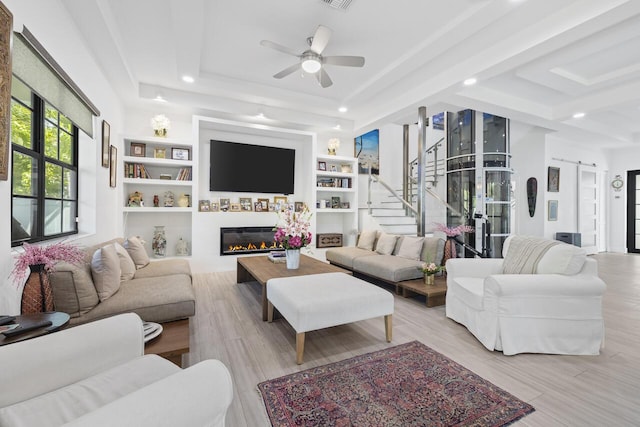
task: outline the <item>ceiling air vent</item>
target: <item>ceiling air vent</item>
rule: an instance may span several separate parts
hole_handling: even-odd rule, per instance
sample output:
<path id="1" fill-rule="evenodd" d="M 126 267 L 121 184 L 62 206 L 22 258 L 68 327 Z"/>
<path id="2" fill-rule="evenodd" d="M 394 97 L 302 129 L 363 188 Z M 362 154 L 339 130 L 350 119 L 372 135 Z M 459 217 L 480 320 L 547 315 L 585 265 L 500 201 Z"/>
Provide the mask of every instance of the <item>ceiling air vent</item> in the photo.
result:
<path id="1" fill-rule="evenodd" d="M 350 5 L 352 1 L 353 0 L 321 0 L 321 2 L 326 4 L 336 9 L 345 10 L 347 10 Z"/>

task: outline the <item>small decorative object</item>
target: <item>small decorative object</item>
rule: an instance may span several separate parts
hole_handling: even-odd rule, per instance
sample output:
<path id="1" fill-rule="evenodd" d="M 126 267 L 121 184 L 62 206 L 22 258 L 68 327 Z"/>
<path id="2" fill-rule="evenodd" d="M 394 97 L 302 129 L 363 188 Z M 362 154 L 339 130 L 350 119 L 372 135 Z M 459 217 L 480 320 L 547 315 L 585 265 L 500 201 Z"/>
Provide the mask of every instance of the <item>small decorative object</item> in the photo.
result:
<path id="1" fill-rule="evenodd" d="M 165 159 L 166 157 L 166 148 L 154 148 L 154 158 L 158 158 Z"/>
<path id="2" fill-rule="evenodd" d="M 454 227 L 447 227 L 446 225 L 439 223 L 435 223 L 435 230 L 443 232 L 447 237 L 445 244 L 444 252 L 444 256 L 442 264 L 444 265 L 448 259 L 457 257 L 454 239 L 455 237 L 464 233 L 474 232 L 475 230 L 473 227 L 465 225 L 461 225 Z"/>
<path id="3" fill-rule="evenodd" d="M 341 167 L 341 172 L 344 173 L 352 173 L 352 166 L 349 164 L 342 164 Z"/>
<path id="4" fill-rule="evenodd" d="M 622 188 L 624 184 L 624 182 L 621 175 L 616 175 L 613 180 L 612 179 L 611 185 L 614 189 L 617 192 L 621 191 Z"/>
<path id="5" fill-rule="evenodd" d="M 559 180 L 560 168 L 554 167 L 548 167 L 548 192 L 559 192 Z"/>
<path id="6" fill-rule="evenodd" d="M 170 121 L 165 115 L 161 114 L 154 116 L 151 120 L 151 125 L 154 131 L 154 135 L 160 137 L 166 137 L 167 132 L 170 128 Z"/>
<path id="7" fill-rule="evenodd" d="M 428 286 L 431 286 L 435 284 L 435 274 L 443 270 L 443 267 L 437 266 L 434 262 L 429 263 L 424 262 L 419 268 L 423 272 L 425 284 Z"/>
<path id="8" fill-rule="evenodd" d="M 209 201 L 207 200 L 200 200 L 199 203 L 199 211 L 202 212 L 208 212 L 211 210 L 211 206 Z"/>
<path id="9" fill-rule="evenodd" d="M 141 157 L 145 157 L 146 155 L 146 144 L 142 143 L 131 142 L 130 147 L 130 156 Z"/>
<path id="10" fill-rule="evenodd" d="M 269 199 L 265 198 L 257 198 L 258 202 L 260 203 L 262 208 L 261 211 L 264 212 L 268 212 L 268 207 Z"/>
<path id="11" fill-rule="evenodd" d="M 11 274 L 20 285 L 27 276 L 27 269 L 31 270 L 24 286 L 21 302 L 21 314 L 28 314 L 54 310 L 52 290 L 48 279 L 48 275 L 58 262 L 62 261 L 72 264 L 78 264 L 82 262 L 85 255 L 83 251 L 75 246 L 60 242 L 48 246 L 30 245 L 25 242 L 22 246 L 23 251 L 18 255 Z"/>
<path id="12" fill-rule="evenodd" d="M 230 199 L 226 198 L 221 198 L 219 202 L 219 207 L 220 211 L 225 212 L 229 211 L 230 207 Z"/>
<path id="13" fill-rule="evenodd" d="M 276 206 L 276 210 L 279 211 L 284 210 L 288 202 L 287 197 L 277 196 L 274 197 L 274 202 Z"/>
<path id="14" fill-rule="evenodd" d="M 188 254 L 188 243 L 180 237 L 176 245 L 176 254 L 179 256 L 187 256 Z"/>
<path id="15" fill-rule="evenodd" d="M 153 253 L 155 257 L 164 257 L 166 254 L 166 239 L 164 226 L 155 226 L 154 234 L 152 241 L 152 247 Z"/>
<path id="16" fill-rule="evenodd" d="M 137 191 L 135 192 L 134 192 L 129 195 L 127 207 L 142 207 L 143 205 L 143 194 Z"/>
<path id="17" fill-rule="evenodd" d="M 549 200 L 548 203 L 548 220 L 551 221 L 557 221 L 558 219 L 558 200 Z"/>
<path id="18" fill-rule="evenodd" d="M 304 203 L 302 202 L 294 202 L 294 208 L 295 212 L 302 212 L 304 207 Z"/>
<path id="19" fill-rule="evenodd" d="M 318 164 L 318 170 L 322 171 L 326 171 L 326 162 L 322 161 L 319 161 Z"/>
<path id="20" fill-rule="evenodd" d="M 178 198 L 177 205 L 180 207 L 189 207 L 190 205 L 190 195 L 188 194 L 183 194 Z"/>
<path id="21" fill-rule="evenodd" d="M 211 202 L 210 207 L 211 205 L 211 212 L 218 212 L 219 210 L 219 202 Z"/>
<path id="22" fill-rule="evenodd" d="M 117 148 L 111 144 L 109 154 L 109 167 L 110 183 L 110 187 L 115 188 L 117 184 Z"/>
<path id="23" fill-rule="evenodd" d="M 254 204 L 254 211 L 258 212 L 262 212 L 263 211 L 262 204 L 261 202 L 257 201 Z"/>
<path id="24" fill-rule="evenodd" d="M 331 199 L 331 208 L 336 209 L 341 208 L 341 201 L 340 196 L 332 196 Z"/>
<path id="25" fill-rule="evenodd" d="M 331 155 L 336 155 L 336 150 L 339 148 L 340 144 L 340 140 L 337 138 L 330 138 L 328 142 L 328 154 Z"/>
<path id="26" fill-rule="evenodd" d="M 171 158 L 175 160 L 189 160 L 190 154 L 190 150 L 185 148 L 172 148 L 172 156 Z"/>
<path id="27" fill-rule="evenodd" d="M 233 212 L 239 212 L 242 210 L 241 207 L 240 203 L 231 203 L 230 206 L 230 211 Z"/>
<path id="28" fill-rule="evenodd" d="M 158 195 L 154 195 L 153 198 L 153 206 L 155 207 L 159 207 L 159 197 Z"/>
<path id="29" fill-rule="evenodd" d="M 530 177 L 527 181 L 526 187 L 528 204 L 529 212 L 530 217 L 533 217 L 535 213 L 536 202 L 537 198 L 537 179 L 534 177 Z"/>
<path id="30" fill-rule="evenodd" d="M 241 208 L 242 211 L 251 211 L 253 210 L 252 203 L 252 199 L 250 198 L 240 198 L 239 201 Z"/>
<path id="31" fill-rule="evenodd" d="M 275 203 L 271 202 L 269 202 L 268 205 L 268 211 L 271 212 L 275 212 L 277 211 L 277 207 Z"/>
<path id="32" fill-rule="evenodd" d="M 342 202 L 341 204 L 341 208 L 344 209 L 350 209 L 350 202 L 346 201 L 347 202 Z"/>
<path id="33" fill-rule="evenodd" d="M 170 191 L 166 191 L 164 194 L 164 207 L 173 207 L 174 205 L 174 197 L 175 199 L 174 193 Z"/>
<path id="34" fill-rule="evenodd" d="M 342 242 L 343 235 L 338 233 L 324 233 L 322 234 L 317 234 L 317 238 L 316 245 L 317 248 L 334 247 L 340 247 L 343 245 Z"/>
<path id="35" fill-rule="evenodd" d="M 331 165 L 330 170 L 332 172 L 337 172 L 337 165 Z"/>
<path id="36" fill-rule="evenodd" d="M 161 173 L 159 177 L 159 179 L 164 180 L 172 180 L 172 175 L 170 174 L 165 174 Z"/>
<path id="37" fill-rule="evenodd" d="M 311 243 L 312 239 L 312 234 L 310 231 L 310 221 L 312 214 L 305 205 L 301 212 L 296 212 L 291 207 L 287 207 L 286 209 L 279 213 L 279 219 L 275 228 L 274 241 L 286 250 L 287 265 L 287 269 L 295 269 L 299 268 L 300 254 L 300 249 Z"/>

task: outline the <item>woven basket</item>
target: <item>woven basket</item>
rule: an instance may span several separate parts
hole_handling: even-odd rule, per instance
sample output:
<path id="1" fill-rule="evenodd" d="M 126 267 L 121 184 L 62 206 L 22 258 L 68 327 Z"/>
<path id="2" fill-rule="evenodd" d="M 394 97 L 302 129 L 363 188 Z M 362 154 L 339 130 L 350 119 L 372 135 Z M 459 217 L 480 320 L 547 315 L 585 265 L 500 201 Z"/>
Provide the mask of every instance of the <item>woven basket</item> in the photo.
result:
<path id="1" fill-rule="evenodd" d="M 28 314 L 53 311 L 54 309 L 52 290 L 44 264 L 29 265 L 31 272 L 24 286 L 21 302 L 21 314 Z"/>

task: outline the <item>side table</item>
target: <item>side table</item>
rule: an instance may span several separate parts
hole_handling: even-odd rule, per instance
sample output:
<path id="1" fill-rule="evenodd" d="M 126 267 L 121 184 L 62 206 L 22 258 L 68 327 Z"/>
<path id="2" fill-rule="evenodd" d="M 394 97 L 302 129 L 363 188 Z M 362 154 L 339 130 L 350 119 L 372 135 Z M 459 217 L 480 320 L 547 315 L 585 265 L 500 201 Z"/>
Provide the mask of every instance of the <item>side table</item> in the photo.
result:
<path id="1" fill-rule="evenodd" d="M 41 313 L 27 314 L 24 315 L 16 316 L 15 322 L 25 327 L 43 321 L 49 321 L 53 324 L 49 326 L 43 327 L 10 337 L 0 334 L 0 346 L 6 345 L 40 336 L 57 331 L 67 324 L 69 321 L 70 317 L 67 313 L 59 312 L 45 312 Z"/>

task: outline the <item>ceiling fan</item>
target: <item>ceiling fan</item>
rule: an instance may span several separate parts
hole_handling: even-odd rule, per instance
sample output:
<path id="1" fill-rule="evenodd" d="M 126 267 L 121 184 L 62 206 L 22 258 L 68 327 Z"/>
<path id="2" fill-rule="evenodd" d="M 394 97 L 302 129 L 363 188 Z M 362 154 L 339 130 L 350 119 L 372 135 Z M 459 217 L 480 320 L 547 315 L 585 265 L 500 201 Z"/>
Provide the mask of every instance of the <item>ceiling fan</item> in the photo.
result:
<path id="1" fill-rule="evenodd" d="M 333 83 L 331 79 L 324 68 L 325 64 L 332 65 L 356 67 L 363 67 L 366 58 L 359 56 L 322 56 L 322 52 L 326 47 L 332 34 L 332 30 L 322 25 L 319 25 L 314 35 L 306 38 L 310 48 L 303 52 L 299 53 L 293 49 L 268 40 L 262 40 L 259 44 L 299 58 L 299 62 L 277 73 L 272 77 L 279 79 L 287 76 L 300 69 L 307 73 L 315 74 L 318 81 L 323 88 L 330 87 Z"/>

